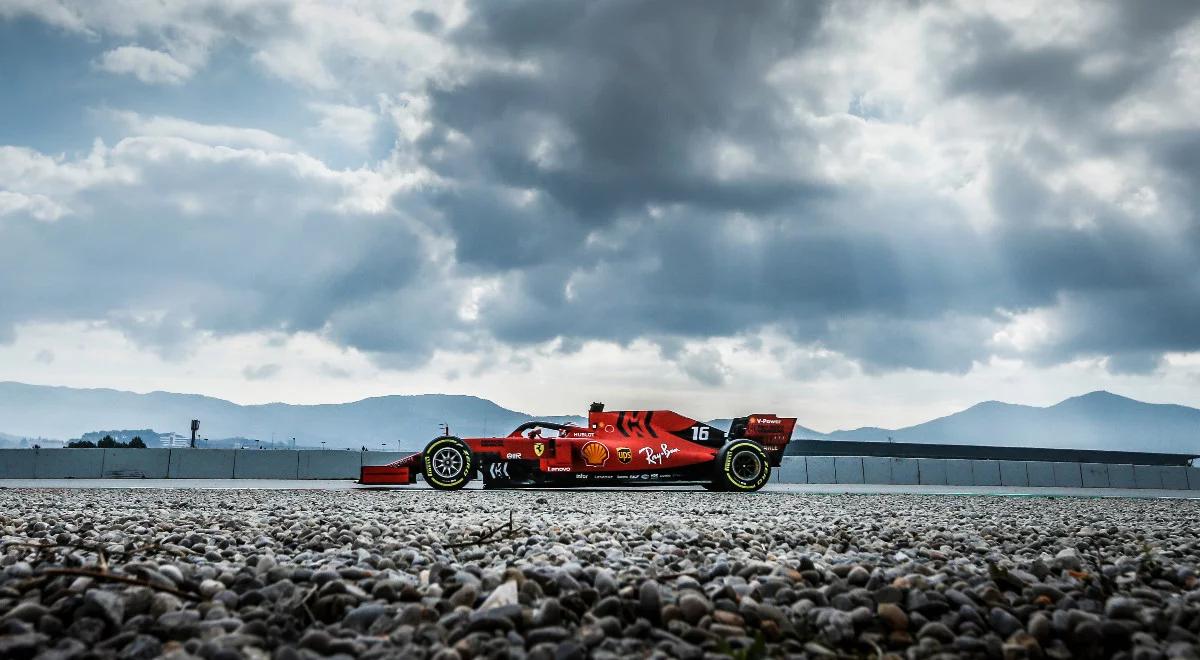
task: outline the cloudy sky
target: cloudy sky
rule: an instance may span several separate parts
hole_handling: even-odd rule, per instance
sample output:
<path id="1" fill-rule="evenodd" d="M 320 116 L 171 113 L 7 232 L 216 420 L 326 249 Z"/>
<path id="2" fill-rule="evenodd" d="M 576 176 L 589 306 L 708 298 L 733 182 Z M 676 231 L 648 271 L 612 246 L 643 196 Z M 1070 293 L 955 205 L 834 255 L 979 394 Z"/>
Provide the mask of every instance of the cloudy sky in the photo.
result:
<path id="1" fill-rule="evenodd" d="M 1137 2 L 571 2 L 284 2 L 280 0 L 0 0 L 0 381 L 208 393 L 240 402 L 333 402 L 387 393 L 466 392 L 534 413 L 578 413 L 592 400 L 715 416 L 759 410 L 796 414 L 816 428 L 911 424 L 988 398 L 1041 405 L 1101 387 L 1146 400 L 1200 405 L 1200 4 L 1192 0 Z"/>

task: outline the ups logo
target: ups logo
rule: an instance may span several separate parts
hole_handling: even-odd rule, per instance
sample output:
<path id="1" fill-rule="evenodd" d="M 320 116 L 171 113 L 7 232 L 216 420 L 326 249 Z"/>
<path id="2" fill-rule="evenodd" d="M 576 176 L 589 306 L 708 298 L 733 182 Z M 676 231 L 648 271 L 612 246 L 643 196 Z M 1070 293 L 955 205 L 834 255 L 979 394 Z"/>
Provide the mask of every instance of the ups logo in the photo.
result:
<path id="1" fill-rule="evenodd" d="M 630 463 L 632 459 L 632 452 L 630 448 L 626 447 L 619 447 L 616 451 L 617 458 L 621 463 L 626 464 Z"/>

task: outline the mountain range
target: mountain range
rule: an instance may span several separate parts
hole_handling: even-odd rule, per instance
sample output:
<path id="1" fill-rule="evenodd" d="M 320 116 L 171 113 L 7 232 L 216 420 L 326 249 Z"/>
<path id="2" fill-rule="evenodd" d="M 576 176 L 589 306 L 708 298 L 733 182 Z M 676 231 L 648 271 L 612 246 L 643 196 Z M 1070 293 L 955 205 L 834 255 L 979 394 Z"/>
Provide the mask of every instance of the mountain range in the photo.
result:
<path id="1" fill-rule="evenodd" d="M 493 402 L 473 396 L 436 394 L 375 397 L 342 404 L 297 405 L 278 403 L 246 406 L 203 395 L 154 392 L 143 394 L 107 389 L 82 389 L 0 382 L 0 431 L 10 436 L 41 436 L 63 439 L 76 438 L 91 430 L 151 428 L 158 432 L 174 431 L 188 436 L 191 419 L 201 420 L 199 436 L 216 439 L 240 436 L 286 444 L 294 437 L 298 446 L 340 448 L 417 449 L 439 433 L 439 424 L 448 423 L 453 434 L 467 436 L 506 433 L 531 418 L 528 414 L 503 408 Z M 546 421 L 584 423 L 583 418 L 576 416 L 541 417 Z"/>
<path id="2" fill-rule="evenodd" d="M 283 404 L 242 405 L 207 396 L 161 392 L 143 394 L 106 389 L 82 389 L 0 382 L 0 442 L 27 437 L 74 438 L 93 430 L 127 428 L 186 433 L 191 419 L 201 420 L 200 438 L 246 437 L 286 444 L 294 437 L 299 446 L 339 448 L 418 449 L 446 423 L 455 435 L 470 436 L 506 433 L 532 416 L 474 396 L 437 394 L 380 396 L 342 404 L 299 405 Z M 1128 450 L 1200 454 L 1200 409 L 1178 405 L 1146 403 L 1099 390 L 1044 408 L 991 401 L 924 423 L 897 429 L 867 427 L 822 433 L 798 424 L 792 438 L 908 442 Z M 541 416 L 544 421 L 584 423 L 582 416 Z M 728 429 L 729 419 L 711 420 L 712 425 Z"/>
<path id="3" fill-rule="evenodd" d="M 1174 453 L 1200 452 L 1200 409 L 1180 405 L 1147 403 L 1103 391 L 1096 391 L 1046 407 L 1019 405 L 993 401 L 984 402 L 957 413 L 905 428 L 891 429 L 867 427 L 850 430 L 835 431 L 823 437 L 833 440 L 849 440 L 988 445 L 1120 450 Z"/>

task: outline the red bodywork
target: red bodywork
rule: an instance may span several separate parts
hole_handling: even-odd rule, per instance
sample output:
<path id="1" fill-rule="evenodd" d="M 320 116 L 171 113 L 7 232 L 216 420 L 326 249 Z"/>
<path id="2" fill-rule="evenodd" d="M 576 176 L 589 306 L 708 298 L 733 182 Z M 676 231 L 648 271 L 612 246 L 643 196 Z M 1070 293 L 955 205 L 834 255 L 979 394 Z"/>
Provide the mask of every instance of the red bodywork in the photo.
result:
<path id="1" fill-rule="evenodd" d="M 772 466 L 777 467 L 794 428 L 796 418 L 780 418 L 770 414 L 757 414 L 735 419 L 729 432 L 667 410 L 650 411 L 594 411 L 589 414 L 587 427 L 536 422 L 523 424 L 507 436 L 463 438 L 476 457 L 476 464 L 486 484 L 527 482 L 587 485 L 597 480 L 649 478 L 680 481 L 704 480 L 709 477 L 713 463 L 725 442 L 739 438 L 753 440 L 765 450 Z M 423 468 L 422 454 L 418 452 L 385 466 L 363 466 L 359 483 L 366 485 L 392 485 L 413 484 Z M 544 437 L 542 431 L 557 434 Z"/>

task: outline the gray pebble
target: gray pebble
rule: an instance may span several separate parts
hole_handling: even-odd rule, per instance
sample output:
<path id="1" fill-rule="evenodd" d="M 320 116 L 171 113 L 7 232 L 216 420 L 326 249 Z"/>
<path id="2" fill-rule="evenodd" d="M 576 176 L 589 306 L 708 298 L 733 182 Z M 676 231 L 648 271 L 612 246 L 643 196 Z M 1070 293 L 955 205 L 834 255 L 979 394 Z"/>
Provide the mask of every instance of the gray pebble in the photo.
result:
<path id="1" fill-rule="evenodd" d="M 120 627 L 124 620 L 124 603 L 119 595 L 113 592 L 94 588 L 87 591 L 84 597 L 84 611 L 96 615 L 115 629 Z"/>
<path id="2" fill-rule="evenodd" d="M 701 595 L 690 591 L 685 593 L 679 598 L 678 605 L 683 618 L 689 623 L 693 625 L 697 624 L 703 616 L 707 615 L 712 609 L 711 603 Z"/>
<path id="3" fill-rule="evenodd" d="M 638 608 L 639 615 L 652 622 L 656 622 L 660 620 L 662 606 L 661 589 L 660 585 L 654 580 L 647 580 L 641 584 L 639 589 Z"/>
<path id="4" fill-rule="evenodd" d="M 989 616 L 989 621 L 991 628 L 995 631 L 1003 638 L 1007 638 L 1014 633 L 1025 628 L 1019 619 L 1005 609 L 996 607 L 991 609 Z"/>

